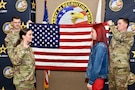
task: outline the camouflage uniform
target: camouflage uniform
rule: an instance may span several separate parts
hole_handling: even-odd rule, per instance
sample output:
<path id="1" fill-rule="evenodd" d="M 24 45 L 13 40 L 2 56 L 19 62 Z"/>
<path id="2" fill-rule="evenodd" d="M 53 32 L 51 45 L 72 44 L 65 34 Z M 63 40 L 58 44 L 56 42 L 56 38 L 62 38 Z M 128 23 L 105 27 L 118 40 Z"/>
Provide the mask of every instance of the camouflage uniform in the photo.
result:
<path id="1" fill-rule="evenodd" d="M 16 88 L 16 90 L 34 90 L 35 76 L 35 63 L 33 53 L 30 47 L 28 48 L 27 49 L 22 46 L 22 43 L 16 47 L 16 43 L 20 37 L 19 36 L 19 31 L 11 30 L 7 33 L 6 39 L 5 37 L 5 42 L 7 50 L 7 52 L 11 61 L 13 65 L 14 75 L 13 83 L 15 84 Z"/>
<path id="2" fill-rule="evenodd" d="M 6 39 L 5 37 L 5 42 L 7 50 L 7 52 L 10 58 L 12 57 L 9 55 L 13 54 L 14 49 L 16 45 L 16 43 L 19 38 L 19 31 L 11 30 L 7 33 Z"/>
<path id="3" fill-rule="evenodd" d="M 35 79 L 35 61 L 33 52 L 31 48 L 29 47 L 27 48 L 23 47 L 23 43 L 21 42 L 14 50 L 14 54 L 9 55 L 12 57 L 11 60 L 13 65 L 14 73 L 13 83 L 15 84 L 17 90 L 34 90 L 34 84 L 36 80 Z"/>
<path id="4" fill-rule="evenodd" d="M 109 90 L 128 90 L 128 85 L 130 70 L 129 61 L 130 57 L 130 53 L 131 45 L 132 47 L 134 40 L 134 36 L 133 38 L 134 33 L 132 32 L 122 32 L 124 33 L 119 32 L 115 26 L 114 25 L 114 24 L 110 26 L 110 30 L 112 31 L 113 36 L 111 40 L 109 48 L 110 52 L 110 65 L 109 69 L 110 67 L 109 74 Z"/>

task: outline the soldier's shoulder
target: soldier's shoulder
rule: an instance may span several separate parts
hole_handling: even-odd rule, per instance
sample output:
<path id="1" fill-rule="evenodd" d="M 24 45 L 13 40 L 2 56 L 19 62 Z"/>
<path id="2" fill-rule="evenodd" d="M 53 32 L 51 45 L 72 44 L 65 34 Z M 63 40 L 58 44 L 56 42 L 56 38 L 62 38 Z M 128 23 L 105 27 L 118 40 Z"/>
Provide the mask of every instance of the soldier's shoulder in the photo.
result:
<path id="1" fill-rule="evenodd" d="M 9 34 L 13 32 L 11 30 L 7 30 L 6 33 L 7 34 Z"/>
<path id="2" fill-rule="evenodd" d="M 129 31 L 125 33 L 130 36 L 134 36 L 135 34 L 135 32 L 133 31 Z"/>

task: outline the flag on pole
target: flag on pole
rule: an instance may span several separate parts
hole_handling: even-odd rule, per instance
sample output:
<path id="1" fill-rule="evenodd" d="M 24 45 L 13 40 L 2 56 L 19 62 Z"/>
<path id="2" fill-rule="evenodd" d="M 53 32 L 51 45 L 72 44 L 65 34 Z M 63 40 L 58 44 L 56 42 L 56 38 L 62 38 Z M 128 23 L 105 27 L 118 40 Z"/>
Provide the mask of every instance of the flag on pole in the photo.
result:
<path id="1" fill-rule="evenodd" d="M 49 24 L 48 14 L 47 5 L 47 0 L 45 0 L 44 3 L 44 12 L 43 23 L 45 24 Z M 49 70 L 45 70 L 44 77 L 45 75 L 44 80 L 45 78 L 44 83 L 44 87 L 47 88 L 49 87 L 49 82 L 50 72 L 49 74 L 47 73 L 51 71 Z"/>
<path id="2" fill-rule="evenodd" d="M 47 5 L 46 7 L 47 3 L 47 0 L 45 0 L 44 3 L 44 10 L 43 23 L 45 24 L 49 23 L 48 14 Z"/>
<path id="3" fill-rule="evenodd" d="M 96 16 L 95 23 L 101 23 L 101 19 L 102 9 L 102 0 L 98 0 L 98 4 Z"/>
<path id="4" fill-rule="evenodd" d="M 44 87 L 47 88 L 49 87 L 49 80 L 50 74 L 50 70 L 45 70 L 44 73 L 45 77 L 44 78 Z"/>

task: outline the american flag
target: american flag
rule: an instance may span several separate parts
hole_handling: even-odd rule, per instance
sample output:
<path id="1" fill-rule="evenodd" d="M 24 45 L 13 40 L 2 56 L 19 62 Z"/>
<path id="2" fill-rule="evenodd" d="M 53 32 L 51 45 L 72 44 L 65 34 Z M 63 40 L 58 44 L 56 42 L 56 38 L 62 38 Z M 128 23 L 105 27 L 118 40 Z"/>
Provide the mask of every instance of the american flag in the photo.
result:
<path id="1" fill-rule="evenodd" d="M 60 35 L 59 30 L 59 26 L 58 25 L 50 24 L 30 24 L 30 28 L 34 31 L 34 35 L 33 33 L 34 38 L 31 44 L 32 47 L 45 48 L 58 48 L 59 46 Z"/>
<path id="2" fill-rule="evenodd" d="M 40 33 L 38 36 L 40 37 L 38 38 L 42 40 L 41 41 L 40 43 L 45 42 L 43 43 L 48 43 L 49 39 L 48 41 L 41 38 L 45 37 L 45 34 L 41 35 L 41 30 L 43 34 L 45 32 L 50 33 L 48 32 L 47 31 L 49 27 L 51 31 L 52 30 L 55 29 L 57 32 L 57 29 L 59 30 L 58 33 L 59 32 L 60 38 L 58 38 L 55 40 L 59 39 L 59 47 L 51 48 L 46 47 L 46 45 L 45 45 L 41 47 L 35 47 L 34 45 L 33 49 L 36 61 L 36 67 L 37 69 L 62 70 L 79 71 L 85 71 L 87 66 L 87 63 L 89 58 L 91 45 L 92 45 L 91 32 L 91 24 L 73 25 L 59 25 L 61 26 L 54 24 L 52 29 L 52 24 L 31 24 L 30 27 L 33 30 L 34 34 Z M 37 42 L 41 40 L 35 40 L 38 37 L 34 37 L 33 44 L 37 43 Z M 54 35 L 57 35 L 59 33 L 56 34 Z M 60 27 L 58 28 L 56 27 Z M 49 36 L 51 36 L 50 34 Z M 107 31 L 108 33 L 108 30 Z"/>

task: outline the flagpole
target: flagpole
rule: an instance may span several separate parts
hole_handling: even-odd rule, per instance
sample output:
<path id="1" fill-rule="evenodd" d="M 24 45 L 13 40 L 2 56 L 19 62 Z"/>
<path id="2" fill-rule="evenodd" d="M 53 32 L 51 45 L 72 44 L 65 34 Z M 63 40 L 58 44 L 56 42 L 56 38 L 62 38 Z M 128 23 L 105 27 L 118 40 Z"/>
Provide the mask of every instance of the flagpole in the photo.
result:
<path id="1" fill-rule="evenodd" d="M 48 12 L 46 4 L 47 6 L 47 0 L 44 0 L 44 11 L 43 24 L 48 24 L 49 23 L 48 16 Z M 44 87 L 47 88 L 49 87 L 49 80 L 50 74 L 50 70 L 44 70 L 45 74 L 44 72 Z"/>
<path id="2" fill-rule="evenodd" d="M 98 0 L 98 6 L 96 16 L 95 23 L 101 23 L 101 17 L 102 5 L 102 0 Z"/>

